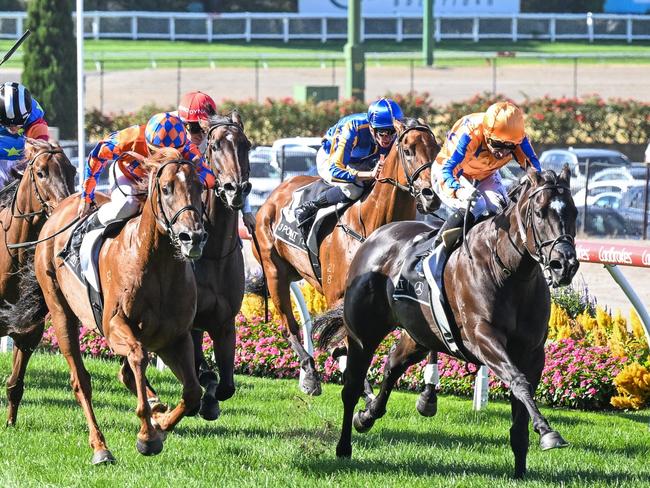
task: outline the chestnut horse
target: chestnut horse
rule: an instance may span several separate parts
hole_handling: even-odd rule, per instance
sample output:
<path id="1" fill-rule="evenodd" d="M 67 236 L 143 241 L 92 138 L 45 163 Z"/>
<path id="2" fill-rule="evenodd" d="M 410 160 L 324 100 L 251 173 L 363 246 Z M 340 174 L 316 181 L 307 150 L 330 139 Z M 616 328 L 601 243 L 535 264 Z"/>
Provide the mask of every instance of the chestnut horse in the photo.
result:
<path id="1" fill-rule="evenodd" d="M 19 274 L 23 267 L 32 261 L 33 255 L 29 243 L 35 241 L 45 221 L 59 203 L 74 191 L 75 169 L 58 145 L 40 140 L 28 139 L 25 145 L 25 154 L 26 166 L 20 179 L 11 183 L 2 190 L 2 201 L 0 239 L 4 244 L 0 249 L 0 301 L 16 306 L 21 296 L 19 288 Z M 18 410 L 24 389 L 24 377 L 27 365 L 32 353 L 40 341 L 44 327 L 44 320 L 40 319 L 19 329 L 1 313 L 0 336 L 9 335 L 14 341 L 12 373 L 6 384 L 8 404 L 7 425 L 16 424 Z M 23 243 L 29 244 L 22 248 Z"/>
<path id="2" fill-rule="evenodd" d="M 550 311 L 550 294 L 546 279 L 555 286 L 569 285 L 578 267 L 574 241 L 577 211 L 570 193 L 570 173 L 566 165 L 559 178 L 552 170 L 539 174 L 530 166 L 527 172 L 527 181 L 519 186 L 510 205 L 501 213 L 476 224 L 467 234 L 467 245 L 453 251 L 442 274 L 449 308 L 458 328 L 461 350 L 457 357 L 488 366 L 501 380 L 510 385 L 512 418 L 510 442 L 515 458 L 515 478 L 525 475 L 528 446 L 528 422 L 532 416 L 534 429 L 540 436 L 541 450 L 564 447 L 568 444 L 549 424 L 540 412 L 533 398 L 544 367 L 544 344 L 547 336 Z M 359 433 L 369 430 L 377 419 L 385 414 L 388 398 L 397 380 L 409 366 L 422 359 L 428 351 L 448 353 L 441 335 L 434 323 L 430 308 L 415 301 L 394 300 L 393 294 L 403 263 L 413 255 L 412 247 L 432 228 L 419 222 L 401 222 L 388 225 L 377 231 L 361 246 L 350 266 L 343 306 L 316 321 L 315 331 L 321 333 L 321 347 L 327 347 L 342 329 L 346 329 L 348 340 L 348 361 L 342 394 L 344 408 L 342 432 L 336 450 L 338 457 L 351 457 L 351 430 L 353 425 Z M 354 409 L 363 391 L 364 381 L 375 350 L 387 334 L 398 326 L 407 332 L 419 347 L 409 355 L 393 355 L 386 365 L 380 392 L 367 408 L 354 415 Z"/>
<path id="3" fill-rule="evenodd" d="M 313 177 L 299 176 L 282 183 L 269 197 L 257 214 L 256 227 L 261 257 L 255 249 L 256 258 L 260 261 L 265 272 L 269 291 L 274 304 L 279 313 L 291 346 L 299 358 L 304 377 L 301 388 L 306 394 L 320 395 L 320 381 L 312 358 L 302 345 L 299 338 L 299 326 L 292 313 L 290 297 L 290 283 L 303 278 L 324 295 L 330 308 L 343 298 L 348 266 L 360 245 L 360 241 L 350 237 L 343 226 L 337 225 L 320 245 L 320 261 L 323 272 L 322 285 L 315 276 L 307 254 L 275 239 L 273 229 L 280 220 L 282 209 L 291 203 L 293 191 L 317 179 Z M 431 189 L 430 167 L 440 148 L 431 130 L 422 120 L 406 119 L 405 123 L 395 122 L 398 137 L 385 160 L 381 176 L 370 192 L 348 209 L 340 219 L 340 223 L 365 238 L 382 226 L 390 222 L 415 218 L 416 204 L 421 211 L 428 213 L 438 209 L 440 202 Z"/>
<path id="4" fill-rule="evenodd" d="M 212 114 L 203 125 L 207 136 L 207 147 L 205 156 L 216 176 L 217 182 L 215 188 L 208 191 L 204 217 L 204 225 L 209 235 L 203 254 L 194 267 L 198 291 L 198 300 L 193 335 L 199 381 L 205 389 L 199 414 L 207 420 L 215 420 L 219 414 L 219 401 L 229 399 L 235 393 L 234 372 L 235 350 L 235 318 L 241 307 L 244 294 L 245 278 L 244 264 L 238 230 L 239 212 L 251 188 L 248 180 L 250 171 L 248 155 L 251 145 L 244 132 L 243 124 L 238 112 L 234 111 L 227 117 Z M 203 331 L 207 331 L 213 341 L 215 359 L 219 372 L 219 379 L 209 368 L 203 357 L 202 346 Z"/>
<path id="5" fill-rule="evenodd" d="M 195 280 L 190 261 L 200 257 L 206 236 L 201 220 L 201 194 L 202 186 L 193 163 L 182 159 L 178 150 L 166 148 L 159 151 L 142 163 L 148 173 L 147 196 L 141 215 L 130 220 L 114 238 L 107 238 L 99 253 L 100 282 L 103 295 L 103 333 L 111 349 L 117 354 L 126 357 L 133 373 L 130 390 L 138 395 L 136 413 L 142 422 L 135 446 L 141 454 L 150 455 L 161 452 L 165 433 L 170 430 L 187 414 L 198 410 L 201 390 L 194 368 L 194 359 L 190 328 L 195 314 L 197 294 Z M 70 367 L 72 388 L 88 422 L 90 445 L 94 452 L 92 460 L 93 464 L 115 461 L 96 420 L 92 405 L 90 376 L 83 363 L 79 343 L 79 323 L 95 324 L 94 316 L 84 287 L 58 256 L 69 238 L 69 231 L 36 246 L 35 273 L 50 312 L 60 348 Z M 152 411 L 146 398 L 146 370 L 149 350 L 160 355 L 183 385 L 182 400 L 170 412 Z M 79 196 L 75 195 L 61 203 L 41 231 L 41 235 L 50 235 L 76 218 Z"/>

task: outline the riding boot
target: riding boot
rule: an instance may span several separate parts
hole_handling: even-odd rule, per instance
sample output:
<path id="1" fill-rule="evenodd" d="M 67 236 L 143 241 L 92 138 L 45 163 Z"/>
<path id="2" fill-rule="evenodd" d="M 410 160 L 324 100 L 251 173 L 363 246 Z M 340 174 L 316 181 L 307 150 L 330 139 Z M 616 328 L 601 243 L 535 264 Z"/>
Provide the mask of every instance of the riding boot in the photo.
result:
<path id="1" fill-rule="evenodd" d="M 320 193 L 317 199 L 308 201 L 305 202 L 294 210 L 294 214 L 298 223 L 298 227 L 300 228 L 304 227 L 320 208 L 324 208 L 330 205 L 327 198 L 327 191 Z"/>
<path id="2" fill-rule="evenodd" d="M 463 228 L 465 217 L 465 210 L 459 209 L 450 216 L 443 224 L 439 230 L 433 243 L 431 249 L 431 256 L 428 260 L 429 267 L 432 275 L 436 283 L 441 283 L 442 265 L 446 259 L 449 250 L 447 246 L 447 242 L 454 243 L 458 237 L 451 237 Z M 468 227 L 472 225 L 475 219 L 471 211 L 467 218 L 468 222 Z"/>

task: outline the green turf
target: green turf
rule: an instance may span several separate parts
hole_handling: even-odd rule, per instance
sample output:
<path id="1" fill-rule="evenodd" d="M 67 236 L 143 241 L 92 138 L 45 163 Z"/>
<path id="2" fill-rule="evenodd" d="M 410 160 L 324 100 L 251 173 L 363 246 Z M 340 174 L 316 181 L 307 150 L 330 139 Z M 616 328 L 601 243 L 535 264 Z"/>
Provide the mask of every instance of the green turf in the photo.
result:
<path id="1" fill-rule="evenodd" d="M 342 49 L 345 42 L 294 41 L 287 43 L 276 41 L 256 41 L 251 43 L 228 41 L 216 41 L 212 43 L 201 41 L 172 41 L 85 40 L 86 69 L 96 68 L 95 61 L 103 61 L 105 69 L 114 69 L 151 67 L 154 59 L 158 67 L 176 67 L 176 59 L 184 58 L 184 67 L 228 66 L 253 66 L 256 58 L 263 58 L 267 66 L 297 66 L 308 67 L 331 63 L 330 58 L 337 58 L 337 66 L 343 67 Z M 621 41 L 577 42 L 520 41 L 516 43 L 490 40 L 477 43 L 470 41 L 445 41 L 437 44 L 435 51 L 436 65 L 441 66 L 478 65 L 485 62 L 485 57 L 500 51 L 516 51 L 516 58 L 503 58 L 498 62 L 510 64 L 549 62 L 536 59 L 530 60 L 527 56 L 543 55 L 564 56 L 583 56 L 579 62 L 650 63 L 650 42 L 637 42 L 630 44 Z M 401 43 L 372 40 L 365 43 L 370 64 L 378 62 L 385 64 L 420 62 L 421 42 L 405 41 Z M 21 66 L 20 56 L 24 54 L 24 48 L 5 65 L 16 68 Z M 0 43 L 0 52 L 6 51 L 13 42 L 2 39 Z M 386 53 L 400 53 L 398 57 Z M 290 57 L 300 57 L 290 62 Z M 560 59 L 553 62 L 568 62 Z"/>
<path id="2" fill-rule="evenodd" d="M 238 391 L 232 399 L 222 404 L 222 417 L 211 424 L 198 418 L 185 418 L 166 442 L 164 451 L 157 457 L 143 457 L 135 451 L 135 436 L 139 425 L 134 413 L 135 401 L 116 380 L 117 364 L 98 361 L 85 362 L 93 378 L 95 411 L 108 443 L 118 462 L 115 466 L 91 467 L 85 422 L 68 385 L 68 370 L 62 357 L 37 354 L 29 365 L 25 396 L 16 428 L 0 428 L 0 487 L 79 486 L 133 487 L 266 486 L 378 486 L 546 487 L 551 486 L 650 486 L 648 413 L 592 413 L 541 408 L 553 426 L 572 444 L 568 449 L 540 452 L 537 435 L 531 432 L 528 480 L 517 484 L 510 479 L 513 461 L 508 442 L 510 420 L 509 405 L 494 401 L 481 413 L 472 412 L 470 400 L 451 397 L 440 398 L 438 416 L 427 419 L 416 414 L 414 394 L 394 393 L 386 416 L 368 434 L 353 434 L 353 459 L 340 461 L 333 455 L 341 419 L 340 386 L 325 385 L 323 396 L 311 399 L 298 392 L 296 381 L 237 377 Z M 167 403 L 178 398 L 179 388 L 169 372 L 150 371 L 148 375 Z M 9 354 L 0 354 L 0 368 L 4 375 L 9 374 Z M 0 405 L 6 407 L 4 391 Z"/>

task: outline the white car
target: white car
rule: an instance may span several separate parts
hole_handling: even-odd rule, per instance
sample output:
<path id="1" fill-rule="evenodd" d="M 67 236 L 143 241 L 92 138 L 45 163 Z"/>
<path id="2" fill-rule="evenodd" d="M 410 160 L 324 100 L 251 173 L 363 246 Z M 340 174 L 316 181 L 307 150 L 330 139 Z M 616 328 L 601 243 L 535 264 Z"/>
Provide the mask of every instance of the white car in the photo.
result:
<path id="1" fill-rule="evenodd" d="M 316 155 L 322 144 L 322 137 L 293 137 L 278 139 L 273 143 L 271 153 L 271 164 L 280 172 L 283 179 L 302 174 L 316 175 Z"/>
<path id="2" fill-rule="evenodd" d="M 610 201 L 612 195 L 617 195 L 620 197 L 631 187 L 641 185 L 644 183 L 642 180 L 610 180 L 600 181 L 592 183 L 591 180 L 588 186 L 588 194 L 586 197 L 586 201 L 587 205 L 592 205 L 607 206 L 603 202 L 599 202 L 601 195 L 608 194 Z M 585 204 L 585 187 L 574 194 L 573 198 L 576 207 L 583 207 Z"/>

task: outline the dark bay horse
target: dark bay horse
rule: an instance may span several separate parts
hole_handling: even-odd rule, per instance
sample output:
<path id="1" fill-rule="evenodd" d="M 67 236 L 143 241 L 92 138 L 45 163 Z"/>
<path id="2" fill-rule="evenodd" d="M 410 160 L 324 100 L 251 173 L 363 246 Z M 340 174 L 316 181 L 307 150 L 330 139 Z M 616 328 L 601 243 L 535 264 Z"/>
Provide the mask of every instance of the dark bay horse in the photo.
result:
<path id="1" fill-rule="evenodd" d="M 362 242 L 347 235 L 345 227 L 337 225 L 320 245 L 320 261 L 323 272 L 322 285 L 314 274 L 308 256 L 303 252 L 275 239 L 273 229 L 280 220 L 282 208 L 290 203 L 294 191 L 317 179 L 313 177 L 299 176 L 282 183 L 271 195 L 258 212 L 256 226 L 261 256 L 255 251 L 256 258 L 260 261 L 264 269 L 271 297 L 279 313 L 291 346 L 299 358 L 304 377 L 301 387 L 304 392 L 314 395 L 320 394 L 320 381 L 312 358 L 304 348 L 299 339 L 299 326 L 293 315 L 290 297 L 290 283 L 303 278 L 324 295 L 330 307 L 335 306 L 343 297 L 348 266 Z M 431 189 L 430 167 L 440 148 L 430 128 L 422 120 L 408 119 L 403 123 L 396 121 L 397 139 L 385 160 L 381 176 L 370 192 L 346 211 L 339 222 L 365 238 L 382 226 L 390 222 L 415 219 L 416 205 L 425 213 L 435 211 L 441 204 Z"/>
<path id="2" fill-rule="evenodd" d="M 205 156 L 217 178 L 217 183 L 214 189 L 208 191 L 204 215 L 204 226 L 209 235 L 203 254 L 194 267 L 198 291 L 198 300 L 193 335 L 199 380 L 205 389 L 201 403 L 200 414 L 208 420 L 215 420 L 219 414 L 219 401 L 229 399 L 235 393 L 234 372 L 235 350 L 235 318 L 241 307 L 245 284 L 245 269 L 238 230 L 239 212 L 251 188 L 248 180 L 250 171 L 248 155 L 251 145 L 244 132 L 243 123 L 237 111 L 226 117 L 213 114 L 203 126 L 207 136 L 207 147 Z M 219 378 L 209 369 L 203 357 L 202 346 L 203 331 L 207 331 L 213 342 L 215 359 L 219 372 Z"/>
<path id="3" fill-rule="evenodd" d="M 527 181 L 518 188 L 514 201 L 500 214 L 482 221 L 468 232 L 466 244 L 452 253 L 443 273 L 446 296 L 461 339 L 465 357 L 472 362 L 488 366 L 501 380 L 510 385 L 512 417 L 510 440 L 515 459 L 515 478 L 525 475 L 528 446 L 528 422 L 532 416 L 534 430 L 540 435 L 540 446 L 543 450 L 567 446 L 566 441 L 549 426 L 533 399 L 545 362 L 544 349 L 550 312 L 550 293 L 545 275 L 554 286 L 569 284 L 578 268 L 574 244 L 576 211 L 569 187 L 570 173 L 566 166 L 558 178 L 551 170 L 538 175 L 531 167 L 527 172 Z M 321 347 L 328 347 L 344 326 L 348 337 L 348 361 L 342 395 L 344 410 L 342 432 L 336 450 L 337 456 L 349 457 L 352 451 L 351 430 L 353 425 L 360 433 L 369 430 L 377 419 L 384 415 L 389 395 L 397 380 L 410 365 L 422 359 L 428 351 L 448 352 L 431 316 L 431 309 L 414 301 L 398 301 L 393 298 L 394 284 L 414 242 L 431 228 L 418 222 L 400 222 L 382 227 L 361 246 L 350 266 L 343 306 L 316 321 L 315 331 L 321 333 Z M 374 352 L 385 336 L 399 325 L 419 347 L 409 354 L 393 355 L 386 365 L 384 380 L 377 398 L 364 410 L 354 414 Z"/>
<path id="4" fill-rule="evenodd" d="M 165 433 L 170 430 L 187 414 L 198 410 L 201 390 L 194 368 L 194 357 L 190 330 L 196 309 L 197 290 L 190 260 L 200 257 L 206 236 L 201 221 L 201 184 L 193 163 L 183 160 L 176 149 L 162 149 L 142 163 L 149 176 L 145 182 L 147 198 L 141 215 L 130 220 L 114 238 L 108 238 L 99 252 L 100 281 L 103 294 L 103 333 L 111 349 L 117 354 L 126 357 L 134 374 L 130 388 L 137 396 L 136 412 L 141 422 L 136 445 L 140 454 L 151 455 L 161 452 Z M 35 274 L 50 312 L 60 348 L 70 367 L 72 388 L 84 412 L 89 429 L 89 443 L 94 452 L 92 460 L 94 464 L 114 461 L 95 417 L 92 404 L 90 376 L 83 363 L 78 340 L 80 322 L 87 325 L 95 322 L 85 288 L 58 256 L 71 232 L 66 231 L 55 238 L 37 245 L 35 256 Z M 146 399 L 145 373 L 149 351 L 160 355 L 183 385 L 182 398 L 177 406 L 170 412 L 152 411 Z M 76 217 L 79 198 L 78 193 L 61 203 L 42 229 L 41 235 L 49 235 L 64 227 Z"/>
<path id="5" fill-rule="evenodd" d="M 74 192 L 74 179 L 76 170 L 58 145 L 40 140 L 28 139 L 25 145 L 25 155 L 26 165 L 20 179 L 9 184 L 2 192 L 2 201 L 0 213 L 0 240 L 3 244 L 0 248 L 0 301 L 14 305 L 20 301 L 19 274 L 25 265 L 32 262 L 34 252 L 28 247 L 16 248 L 12 245 L 35 241 L 44 223 L 55 207 L 65 198 Z M 8 404 L 7 425 L 15 425 L 17 418 L 17 413 L 24 389 L 24 377 L 27 365 L 32 353 L 40 341 L 43 333 L 44 323 L 42 319 L 29 324 L 25 328 L 17 329 L 11 320 L 5 320 L 4 315 L 0 321 L 0 336 L 9 335 L 14 341 L 12 373 L 6 382 Z"/>

